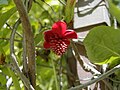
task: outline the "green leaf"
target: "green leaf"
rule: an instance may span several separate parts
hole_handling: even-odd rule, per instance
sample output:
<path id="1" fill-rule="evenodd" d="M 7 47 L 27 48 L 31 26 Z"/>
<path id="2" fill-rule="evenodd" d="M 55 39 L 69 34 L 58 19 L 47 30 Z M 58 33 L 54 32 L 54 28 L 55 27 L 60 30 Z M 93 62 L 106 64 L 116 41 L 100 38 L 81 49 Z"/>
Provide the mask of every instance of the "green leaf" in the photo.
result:
<path id="1" fill-rule="evenodd" d="M 0 0 L 0 5 L 7 5 L 8 4 L 8 0 Z"/>
<path id="2" fill-rule="evenodd" d="M 35 45 L 39 44 L 40 41 L 43 40 L 43 31 L 40 32 L 40 33 L 35 36 Z"/>
<path id="3" fill-rule="evenodd" d="M 120 1 L 120 0 L 112 0 L 112 1 L 115 5 L 119 5 Z"/>
<path id="4" fill-rule="evenodd" d="M 120 24 L 120 8 L 119 8 L 115 5 L 109 0 L 108 0 L 109 2 L 109 10 L 113 17 L 114 15 L 115 17 Z"/>
<path id="5" fill-rule="evenodd" d="M 115 76 L 116 75 L 118 80 L 120 81 L 120 70 L 118 70 L 115 72 Z"/>
<path id="6" fill-rule="evenodd" d="M 67 0 L 67 2 L 65 10 L 65 20 L 67 23 L 71 23 L 70 22 L 73 18 L 74 13 L 74 9 L 76 1 L 77 0 Z"/>
<path id="7" fill-rule="evenodd" d="M 109 67 L 109 69 L 111 69 L 118 65 L 119 63 L 120 65 L 120 58 L 114 58 L 114 60 L 110 62 Z"/>
<path id="8" fill-rule="evenodd" d="M 16 8 L 14 7 L 12 8 L 6 12 L 0 15 L 0 21 L 1 19 L 0 24 L 0 30 L 6 22 L 12 15 L 13 14 L 16 12 Z"/>
<path id="9" fill-rule="evenodd" d="M 36 90 L 41 90 L 41 89 L 38 84 L 36 87 Z"/>
<path id="10" fill-rule="evenodd" d="M 84 42 L 84 43 L 87 53 L 88 56 L 90 61 L 97 64 L 104 64 L 113 62 L 114 60 L 120 58 L 120 31 L 119 29 L 115 29 L 111 27 L 103 26 L 99 26 L 94 28 L 88 33 L 88 34 L 85 39 Z"/>
<path id="11" fill-rule="evenodd" d="M 3 76 L 1 72 L 0 74 L 0 84 L 5 85 L 6 83 L 6 77 L 4 75 Z"/>
<path id="12" fill-rule="evenodd" d="M 16 90 L 21 90 L 18 78 L 17 77 L 14 72 L 9 69 L 11 68 L 8 68 L 8 70 L 12 78 L 13 82 L 14 85 Z"/>
<path id="13" fill-rule="evenodd" d="M 5 38 L 10 36 L 11 31 L 9 29 L 5 28 L 6 29 L 0 30 L 0 36 L 1 34 L 0 38 Z"/>
<path id="14" fill-rule="evenodd" d="M 0 90 L 7 90 L 6 86 L 4 86 L 6 85 L 2 86 L 1 85 Z"/>
<path id="15" fill-rule="evenodd" d="M 2 67 L 1 70 L 4 75 L 9 76 L 10 76 L 10 74 L 7 67 Z"/>
<path id="16" fill-rule="evenodd" d="M 45 19 L 49 17 L 48 15 L 49 15 L 48 11 L 43 11 L 41 15 L 41 19 Z"/>

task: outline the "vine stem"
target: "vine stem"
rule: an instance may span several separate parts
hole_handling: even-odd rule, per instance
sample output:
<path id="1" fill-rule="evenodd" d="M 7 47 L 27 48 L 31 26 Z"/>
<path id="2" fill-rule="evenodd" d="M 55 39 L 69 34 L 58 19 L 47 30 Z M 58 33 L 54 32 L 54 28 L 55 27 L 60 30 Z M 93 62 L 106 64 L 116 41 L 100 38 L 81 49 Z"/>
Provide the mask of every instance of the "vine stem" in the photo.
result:
<path id="1" fill-rule="evenodd" d="M 74 49 L 72 50 L 76 53 L 74 53 L 76 60 L 78 60 L 79 63 L 85 71 L 90 72 L 92 72 L 94 74 L 102 74 L 100 72 L 93 67 L 92 67 L 86 63 L 82 60 L 79 54 L 79 52 L 74 42 L 75 41 L 71 41 L 71 47 Z M 87 67 L 87 68 L 86 69 L 86 67 Z"/>
<path id="2" fill-rule="evenodd" d="M 52 58 L 51 62 L 52 60 L 52 64 L 54 73 L 55 80 L 56 90 L 60 90 L 58 88 L 58 84 L 56 72 L 54 61 Z"/>
<path id="3" fill-rule="evenodd" d="M 20 19 L 17 19 L 19 20 L 15 23 L 13 31 L 11 32 L 10 39 L 10 54 L 12 62 L 11 63 L 9 66 L 11 68 L 14 70 L 15 70 L 15 71 L 20 77 L 26 87 L 30 90 L 35 90 L 32 86 L 29 81 L 24 75 L 20 69 L 18 64 L 17 59 L 14 53 L 14 41 L 15 33 L 19 24 L 20 24 Z"/>
<path id="4" fill-rule="evenodd" d="M 28 77 L 30 82 L 34 89 L 36 86 L 36 68 L 35 53 L 35 49 L 34 40 L 34 36 L 32 31 L 32 27 L 28 17 L 27 11 L 25 6 L 23 2 L 23 0 L 13 0 L 19 13 L 20 18 L 23 29 L 23 32 L 25 36 L 26 47 L 26 51 L 27 51 L 26 57 L 28 57 L 28 73 L 29 77 Z M 32 0 L 29 0 L 31 3 L 32 5 Z"/>
<path id="5" fill-rule="evenodd" d="M 59 74 L 59 80 L 60 86 L 60 90 L 62 90 L 63 87 L 62 82 L 62 66 L 63 54 L 60 59 L 60 63 Z"/>
<path id="6" fill-rule="evenodd" d="M 104 79 L 115 72 L 120 69 L 120 64 L 116 66 L 110 70 L 100 76 L 99 77 L 92 80 L 84 84 L 80 85 L 79 85 L 75 87 L 70 88 L 69 90 L 76 90 L 84 88 L 94 83 Z"/>
<path id="7" fill-rule="evenodd" d="M 117 29 L 118 28 L 117 23 L 117 21 L 115 17 L 113 17 L 114 23 L 114 28 Z"/>
<path id="8" fill-rule="evenodd" d="M 8 28 L 9 26 L 9 29 L 13 31 L 14 27 L 13 29 L 7 22 L 6 24 Z M 23 36 L 19 33 L 16 31 L 16 33 L 19 37 L 23 38 Z M 21 23 L 21 21 L 18 22 Z M 18 20 L 19 20 L 19 19 L 18 18 Z"/>

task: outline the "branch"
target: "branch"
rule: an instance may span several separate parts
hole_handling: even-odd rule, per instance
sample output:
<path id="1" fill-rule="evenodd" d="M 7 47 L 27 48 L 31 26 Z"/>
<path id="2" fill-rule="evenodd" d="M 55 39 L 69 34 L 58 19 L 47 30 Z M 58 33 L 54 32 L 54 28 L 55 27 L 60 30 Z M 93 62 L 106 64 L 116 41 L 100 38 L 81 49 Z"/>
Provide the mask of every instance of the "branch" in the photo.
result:
<path id="1" fill-rule="evenodd" d="M 9 66 L 14 69 L 17 74 L 18 74 L 25 85 L 29 90 L 34 90 L 32 86 L 31 86 L 29 81 L 24 75 L 21 71 L 18 64 L 17 59 L 14 53 L 14 41 L 15 33 L 20 22 L 19 21 L 19 20 L 15 23 L 13 31 L 11 32 L 10 41 L 10 55 L 12 60 L 12 64 Z"/>
<path id="2" fill-rule="evenodd" d="M 61 4 L 65 6 L 66 4 L 67 3 L 61 0 L 58 0 Z"/>
<path id="3" fill-rule="evenodd" d="M 23 3 L 21 0 L 13 0 L 16 6 L 19 13 L 22 25 L 24 30 L 23 29 L 24 36 L 25 34 L 26 47 L 27 51 L 26 49 L 27 53 L 28 61 L 28 70 L 29 68 L 28 73 L 30 81 L 34 88 L 36 87 L 36 77 L 35 72 L 36 74 L 35 63 L 35 52 L 34 41 L 33 37 L 34 37 L 32 32 L 32 28 L 30 22 L 28 18 L 27 12 Z"/>
<path id="4" fill-rule="evenodd" d="M 58 88 L 58 81 L 56 73 L 56 69 L 55 66 L 54 61 L 55 60 L 51 59 L 52 60 L 53 72 L 54 72 L 55 84 L 56 90 L 60 90 Z"/>
<path id="5" fill-rule="evenodd" d="M 114 79 L 110 77 L 107 77 L 108 79 L 116 83 L 119 83 L 120 85 L 120 81 Z"/>
<path id="6" fill-rule="evenodd" d="M 79 53 L 73 41 L 71 41 L 71 46 L 73 49 L 75 53 L 75 57 L 77 61 L 78 59 L 79 64 L 83 67 L 85 66 L 83 66 L 84 64 L 82 60 L 80 57 Z"/>
<path id="7" fill-rule="evenodd" d="M 117 21 L 115 17 L 116 16 L 113 17 L 114 23 L 114 28 L 117 29 L 118 29 Z"/>
<path id="8" fill-rule="evenodd" d="M 0 40 L 8 40 L 9 42 L 10 38 L 0 38 Z M 14 39 L 14 41 L 19 42 L 21 42 L 21 40 Z"/>
<path id="9" fill-rule="evenodd" d="M 62 72 L 62 62 L 63 58 L 62 60 L 63 56 L 62 55 L 60 61 L 59 66 L 60 64 L 59 73 L 59 80 L 60 90 L 61 90 L 63 89 L 63 85 L 62 78 L 63 80 L 62 75 L 63 77 Z"/>
<path id="10" fill-rule="evenodd" d="M 100 72 L 93 67 L 84 62 L 81 58 L 79 54 L 79 52 L 74 42 L 72 41 L 71 40 L 71 45 L 75 53 L 75 57 L 77 61 L 78 60 L 79 63 L 85 71 L 92 72 L 94 74 L 102 74 Z"/>
<path id="11" fill-rule="evenodd" d="M 110 70 L 100 76 L 99 77 L 92 80 L 84 84 L 74 87 L 73 87 L 68 90 L 76 90 L 84 88 L 94 83 L 104 79 L 115 72 L 120 69 L 120 64 L 116 66 Z"/>
<path id="12" fill-rule="evenodd" d="M 25 35 L 23 35 L 23 44 L 22 42 L 23 50 L 23 71 L 24 75 L 28 78 L 29 77 L 28 74 L 28 66 L 27 62 L 28 62 L 27 57 L 27 53 L 26 49 L 27 51 L 26 46 Z M 26 90 L 26 89 L 25 88 L 25 90 Z"/>
<path id="13" fill-rule="evenodd" d="M 111 83 L 103 79 L 102 82 L 107 86 L 109 90 L 112 90 L 112 85 L 110 84 Z"/>
<path id="14" fill-rule="evenodd" d="M 17 28 L 20 23 L 20 19 L 18 19 L 16 23 L 15 23 L 11 33 L 10 40 L 10 53 L 14 53 L 14 39 Z"/>
<path id="15" fill-rule="evenodd" d="M 8 28 L 9 26 L 10 30 L 14 30 L 13 29 L 7 22 L 6 24 Z M 16 34 L 22 38 L 23 37 L 20 33 L 16 32 Z M 20 19 L 19 18 L 19 23 L 21 23 Z"/>

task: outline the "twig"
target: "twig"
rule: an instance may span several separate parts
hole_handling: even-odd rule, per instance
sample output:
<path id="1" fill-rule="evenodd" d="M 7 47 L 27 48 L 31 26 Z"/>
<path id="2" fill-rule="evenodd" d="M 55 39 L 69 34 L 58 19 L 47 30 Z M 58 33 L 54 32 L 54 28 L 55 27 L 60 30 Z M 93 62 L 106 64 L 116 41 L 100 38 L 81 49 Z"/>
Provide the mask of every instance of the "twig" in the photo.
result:
<path id="1" fill-rule="evenodd" d="M 23 49 L 23 72 L 26 77 L 28 77 L 28 67 L 27 63 L 28 61 L 26 57 L 27 57 L 26 45 L 25 36 L 24 34 L 23 37 L 23 45 L 22 43 Z"/>
<path id="2" fill-rule="evenodd" d="M 45 1 L 43 0 L 44 3 L 49 6 L 54 14 L 56 14 L 54 10 L 51 5 L 50 5 Z"/>
<path id="3" fill-rule="evenodd" d="M 39 8 L 40 6 L 43 10 L 48 12 L 48 15 L 53 22 L 55 22 L 55 21 L 52 17 L 50 13 L 44 8 L 43 8 L 39 2 L 35 0 L 34 0 L 34 4 L 35 2 L 38 6 L 39 4 Z"/>
<path id="4" fill-rule="evenodd" d="M 71 45 L 74 51 L 76 60 L 78 60 L 80 65 L 83 67 L 85 67 L 83 65 L 85 64 L 83 62 L 79 55 L 79 53 L 73 41 L 71 41 Z"/>
<path id="5" fill-rule="evenodd" d="M 56 72 L 55 63 L 54 65 L 54 60 L 52 59 L 53 72 L 54 72 L 55 82 L 56 90 L 60 90 L 58 88 L 58 82 Z"/>
<path id="6" fill-rule="evenodd" d="M 62 60 L 63 56 L 61 56 L 60 62 L 59 75 L 59 80 L 60 86 L 60 90 L 62 90 L 63 86 L 62 83 L 63 85 L 62 80 Z"/>
<path id="7" fill-rule="evenodd" d="M 29 12 L 32 6 L 32 4 L 33 0 L 24 0 L 24 4 L 26 8 L 25 8 L 27 12 Z"/>
<path id="8" fill-rule="evenodd" d="M 71 40 L 71 45 L 75 53 L 75 57 L 77 61 L 78 59 L 79 64 L 82 66 L 85 71 L 92 72 L 94 74 L 102 74 L 100 72 L 93 67 L 92 67 L 83 61 L 80 56 L 77 48 L 75 45 L 76 44 L 72 41 Z"/>
<path id="9" fill-rule="evenodd" d="M 6 24 L 8 28 L 9 26 L 10 30 L 14 30 L 13 29 L 7 22 Z M 23 37 L 20 33 L 16 32 L 16 34 L 22 38 Z M 19 23 L 21 23 L 20 19 L 19 18 Z"/>
<path id="10" fill-rule="evenodd" d="M 20 24 L 19 20 L 20 22 L 19 18 L 16 23 L 15 23 L 11 33 L 10 40 L 10 52 L 13 53 L 14 53 L 14 40 L 15 34 L 19 24 Z"/>
<path id="11" fill-rule="evenodd" d="M 26 49 L 27 51 L 26 46 L 26 40 L 25 42 L 26 38 L 25 40 L 25 34 L 23 34 L 23 40 L 22 44 L 23 48 L 23 71 L 24 75 L 28 78 L 29 77 L 28 72 L 28 66 L 27 62 L 28 62 L 27 56 L 27 52 Z M 26 86 L 23 87 L 25 88 L 23 89 L 28 90 Z"/>
<path id="12" fill-rule="evenodd" d="M 58 0 L 61 4 L 65 6 L 67 4 L 61 0 Z"/>
<path id="13" fill-rule="evenodd" d="M 27 53 L 26 49 L 27 51 L 26 46 L 26 40 L 25 42 L 26 38 L 25 40 L 25 34 L 23 34 L 23 40 L 22 44 L 23 48 L 23 71 L 24 75 L 28 78 L 29 77 L 28 74 L 28 68 L 27 61 L 28 63 L 27 57 Z M 30 9 L 28 9 L 32 7 L 29 7 L 29 0 L 25 0 L 24 3 L 26 11 L 28 11 L 28 13 Z M 32 6 L 32 4 L 31 0 L 30 1 L 30 6 Z M 28 90 L 26 88 L 25 86 L 25 90 Z"/>
<path id="14" fill-rule="evenodd" d="M 13 31 L 11 32 L 10 41 L 10 54 L 12 61 L 12 63 L 10 67 L 14 69 L 17 74 L 18 74 L 25 85 L 29 90 L 34 90 L 29 81 L 24 75 L 21 71 L 18 64 L 17 59 L 14 53 L 14 41 L 15 33 L 19 24 L 19 20 L 15 23 Z"/>
<path id="15" fill-rule="evenodd" d="M 9 42 L 10 38 L 0 38 L 0 40 L 8 40 Z M 14 41 L 19 42 L 21 42 L 21 40 L 14 39 Z"/>
<path id="16" fill-rule="evenodd" d="M 116 83 L 119 83 L 120 85 L 120 81 L 116 80 L 112 78 L 109 77 L 107 78 Z"/>
<path id="17" fill-rule="evenodd" d="M 120 64 L 116 66 L 110 70 L 100 76 L 99 77 L 92 80 L 91 81 L 81 85 L 79 85 L 75 87 L 70 88 L 69 90 L 76 90 L 84 88 L 94 83 L 104 79 L 115 72 L 120 69 Z"/>
<path id="18" fill-rule="evenodd" d="M 114 28 L 117 29 L 118 28 L 117 24 L 117 20 L 116 20 L 115 16 L 113 17 L 114 23 Z"/>
<path id="19" fill-rule="evenodd" d="M 103 79 L 104 80 L 102 80 L 105 85 L 110 89 L 108 90 L 113 90 L 111 84 L 110 83 Z"/>
<path id="20" fill-rule="evenodd" d="M 28 73 L 30 81 L 34 88 L 36 87 L 36 74 L 35 76 L 36 71 L 35 54 L 34 40 L 33 36 L 34 37 L 32 32 L 32 28 L 30 22 L 28 18 L 27 12 L 23 3 L 21 0 L 13 0 L 16 6 L 20 16 L 21 21 L 23 28 L 23 32 L 25 36 L 26 45 L 28 61 L 28 70 L 29 68 L 28 72 L 30 73 Z"/>

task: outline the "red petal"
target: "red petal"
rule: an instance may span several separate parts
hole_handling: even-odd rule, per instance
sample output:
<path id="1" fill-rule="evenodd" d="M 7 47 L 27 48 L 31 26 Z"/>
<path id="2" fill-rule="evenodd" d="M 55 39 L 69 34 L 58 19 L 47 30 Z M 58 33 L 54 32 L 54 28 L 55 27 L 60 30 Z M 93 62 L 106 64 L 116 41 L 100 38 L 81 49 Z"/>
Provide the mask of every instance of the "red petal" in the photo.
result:
<path id="1" fill-rule="evenodd" d="M 53 36 L 52 30 L 48 30 L 44 32 L 44 35 L 45 41 L 49 42 L 50 41 L 50 37 Z"/>
<path id="2" fill-rule="evenodd" d="M 66 39 L 62 40 L 68 45 L 70 45 L 70 40 Z"/>
<path id="3" fill-rule="evenodd" d="M 73 30 L 66 30 L 65 35 L 64 33 L 65 36 L 64 37 L 68 39 L 74 39 L 72 38 L 77 39 L 77 33 Z"/>
<path id="4" fill-rule="evenodd" d="M 45 46 L 43 47 L 47 49 L 50 48 L 50 44 L 49 43 L 45 41 L 43 46 Z"/>
<path id="5" fill-rule="evenodd" d="M 66 29 L 67 27 L 65 22 L 59 21 L 55 23 L 54 23 L 52 27 L 52 31 L 55 33 L 57 33 L 61 38 L 63 36 L 66 31 Z"/>

